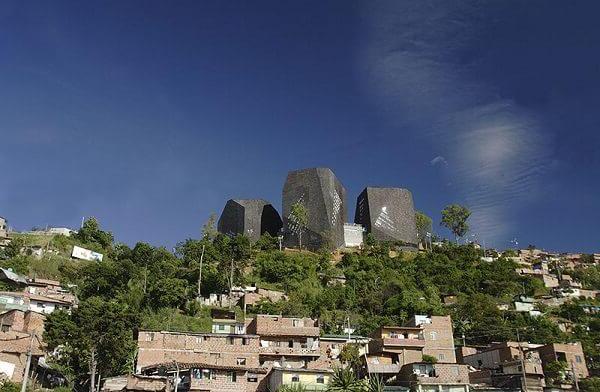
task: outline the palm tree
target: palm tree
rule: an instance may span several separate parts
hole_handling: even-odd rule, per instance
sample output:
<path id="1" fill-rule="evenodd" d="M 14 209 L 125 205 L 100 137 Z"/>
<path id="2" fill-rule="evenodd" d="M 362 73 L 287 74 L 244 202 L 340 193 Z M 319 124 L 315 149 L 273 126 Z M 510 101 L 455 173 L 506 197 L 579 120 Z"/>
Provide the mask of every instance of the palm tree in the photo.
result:
<path id="1" fill-rule="evenodd" d="M 305 386 L 301 384 L 287 384 L 289 385 L 284 385 L 280 387 L 277 391 L 278 392 L 306 392 L 307 390 Z"/>
<path id="2" fill-rule="evenodd" d="M 330 382 L 327 389 L 328 392 L 365 392 L 365 385 L 362 380 L 357 379 L 355 374 L 350 367 L 339 367 L 334 370 L 334 373 Z"/>
<path id="3" fill-rule="evenodd" d="M 369 378 L 368 379 L 366 386 L 366 392 L 383 392 L 385 383 L 384 383 L 382 378 L 376 375 Z"/>

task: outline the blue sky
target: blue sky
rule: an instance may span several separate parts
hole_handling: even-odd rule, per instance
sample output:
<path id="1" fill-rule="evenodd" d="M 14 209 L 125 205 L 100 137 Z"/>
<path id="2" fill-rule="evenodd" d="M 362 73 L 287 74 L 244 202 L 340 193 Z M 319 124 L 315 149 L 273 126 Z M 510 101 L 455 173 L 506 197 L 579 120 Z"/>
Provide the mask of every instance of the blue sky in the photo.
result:
<path id="1" fill-rule="evenodd" d="M 139 240 L 170 247 L 182 239 L 199 236 L 200 228 L 212 212 L 219 213 L 228 198 L 266 198 L 280 210 L 282 185 L 288 170 L 318 166 L 330 166 L 348 190 L 349 214 L 352 218 L 356 197 L 364 186 L 399 186 L 411 189 L 417 208 L 432 216 L 439 234 L 449 234 L 438 226 L 440 209 L 452 202 L 464 203 L 473 210 L 472 231 L 489 244 L 506 248 L 510 239 L 555 250 L 599 251 L 600 144 L 600 30 L 596 19 L 600 6 L 593 2 L 535 1 L 450 2 L 446 1 L 165 2 L 7 2 L 0 4 L 0 165 L 3 169 L 0 196 L 0 212 L 16 230 L 48 225 L 77 227 L 82 216 L 96 216 L 119 240 L 132 244 Z"/>

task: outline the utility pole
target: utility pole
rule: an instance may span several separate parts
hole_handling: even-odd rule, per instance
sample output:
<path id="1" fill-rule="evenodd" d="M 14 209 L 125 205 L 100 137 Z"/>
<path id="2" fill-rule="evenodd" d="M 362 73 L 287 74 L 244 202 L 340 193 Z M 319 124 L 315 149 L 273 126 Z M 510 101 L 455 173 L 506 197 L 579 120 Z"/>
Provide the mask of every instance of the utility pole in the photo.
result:
<path id="1" fill-rule="evenodd" d="M 523 392 L 528 392 L 526 376 L 526 372 L 523 352 L 520 338 L 519 334 L 519 330 L 517 327 L 516 333 L 517 331 L 517 336 L 519 352 L 520 354 L 520 361 L 522 372 L 522 382 Z"/>
<path id="2" fill-rule="evenodd" d="M 571 361 L 571 367 L 573 375 L 574 382 L 575 384 L 575 388 L 576 392 L 579 392 L 578 376 L 576 372 L 575 365 L 574 361 Z"/>
<path id="3" fill-rule="evenodd" d="M 203 258 L 205 250 L 205 246 L 203 243 L 202 248 L 202 250 L 200 259 L 199 272 L 198 284 L 197 293 L 197 298 L 200 299 L 201 297 L 201 284 L 202 274 Z"/>
<path id="4" fill-rule="evenodd" d="M 179 376 L 179 366 L 176 360 L 174 360 L 174 363 L 176 367 L 176 373 L 174 385 L 174 392 L 178 392 Z"/>
<path id="5" fill-rule="evenodd" d="M 33 344 L 34 338 L 35 340 L 36 334 L 32 332 L 29 348 L 27 354 L 27 359 L 25 368 L 24 373 L 24 377 L 23 382 L 21 386 L 21 392 L 25 392 L 26 391 L 29 375 L 31 363 Z"/>
<path id="6" fill-rule="evenodd" d="M 233 283 L 234 265 L 234 260 L 232 256 L 231 261 L 230 280 L 229 302 L 229 307 L 230 311 L 232 307 L 232 295 Z"/>
<path id="7" fill-rule="evenodd" d="M 90 366 L 90 384 L 89 391 L 91 392 L 95 392 L 95 386 L 96 368 L 97 364 L 96 357 L 96 347 L 93 347 L 91 351 Z M 22 391 L 20 392 L 24 392 L 26 391 Z"/>

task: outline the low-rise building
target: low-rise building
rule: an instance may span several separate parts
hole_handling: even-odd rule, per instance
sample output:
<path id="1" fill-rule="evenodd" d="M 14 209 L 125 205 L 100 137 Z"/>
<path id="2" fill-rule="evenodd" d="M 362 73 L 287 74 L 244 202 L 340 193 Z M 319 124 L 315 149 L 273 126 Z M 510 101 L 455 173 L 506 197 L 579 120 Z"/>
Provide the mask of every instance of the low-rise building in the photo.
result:
<path id="1" fill-rule="evenodd" d="M 430 356 L 442 363 L 456 363 L 456 358 L 452 325 L 450 316 L 430 316 L 415 315 L 406 326 L 386 326 L 378 328 L 372 335 L 369 344 L 369 353 L 366 359 L 366 366 L 369 373 L 379 374 L 385 377 L 392 377 L 404 365 L 412 363 L 422 362 L 424 355 Z"/>
<path id="2" fill-rule="evenodd" d="M 5 217 L 0 216 L 0 240 L 3 240 L 8 238 L 8 223 Z"/>
<path id="3" fill-rule="evenodd" d="M 273 368 L 269 376 L 269 391 L 276 391 L 283 386 L 302 386 L 307 391 L 323 391 L 327 390 L 327 386 L 330 382 L 333 371 L 330 369 L 297 369 Z"/>
<path id="4" fill-rule="evenodd" d="M 249 332 L 260 336 L 260 354 L 261 365 L 266 366 L 301 368 L 306 368 L 307 364 L 320 356 L 319 336 L 320 332 L 318 321 L 308 318 L 294 318 L 271 315 L 257 315 L 248 326 Z"/>
<path id="5" fill-rule="evenodd" d="M 390 383 L 407 387 L 412 391 L 419 392 L 437 392 L 441 391 L 460 392 L 469 392 L 469 373 L 468 366 L 459 364 L 418 362 L 403 365 L 395 380 Z"/>
<path id="6" fill-rule="evenodd" d="M 31 348 L 32 362 L 32 366 L 29 371 L 33 372 L 40 357 L 44 356 L 44 352 L 39 339 L 34 335 L 27 333 L 10 331 L 8 332 L 0 332 L 0 360 L 0 373 L 4 373 L 9 380 L 19 383 L 23 381 L 28 353 Z"/>
<path id="7" fill-rule="evenodd" d="M 507 387 L 518 388 L 527 385 L 529 391 L 541 391 L 545 385 L 543 368 L 541 359 L 534 346 L 527 343 L 509 342 L 502 342 L 468 355 L 463 356 L 462 363 L 469 365 L 479 370 L 479 371 L 471 375 L 472 382 L 477 384 L 484 383 L 496 387 L 502 386 Z"/>
<path id="8" fill-rule="evenodd" d="M 44 324 L 46 316 L 43 314 L 31 311 L 25 311 L 17 309 L 12 309 L 0 314 L 0 332 L 10 332 L 35 333 L 40 336 L 44 330 Z"/>
<path id="9" fill-rule="evenodd" d="M 544 368 L 547 368 L 549 364 L 555 361 L 558 361 L 566 363 L 568 368 L 574 370 L 578 378 L 585 378 L 589 377 L 589 373 L 587 367 L 581 343 L 577 342 L 575 343 L 560 344 L 556 343 L 548 344 L 538 348 L 537 350 L 542 361 Z"/>

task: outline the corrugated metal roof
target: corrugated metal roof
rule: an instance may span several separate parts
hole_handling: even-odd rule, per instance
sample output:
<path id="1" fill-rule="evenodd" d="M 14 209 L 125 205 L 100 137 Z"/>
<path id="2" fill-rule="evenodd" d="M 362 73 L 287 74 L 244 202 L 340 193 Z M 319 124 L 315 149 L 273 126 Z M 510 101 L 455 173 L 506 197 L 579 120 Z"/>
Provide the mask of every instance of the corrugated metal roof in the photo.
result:
<path id="1" fill-rule="evenodd" d="M 23 284 L 27 284 L 27 280 L 26 277 L 19 275 L 8 269 L 0 268 L 0 270 L 6 277 L 6 278 L 15 282 Z"/>

